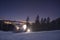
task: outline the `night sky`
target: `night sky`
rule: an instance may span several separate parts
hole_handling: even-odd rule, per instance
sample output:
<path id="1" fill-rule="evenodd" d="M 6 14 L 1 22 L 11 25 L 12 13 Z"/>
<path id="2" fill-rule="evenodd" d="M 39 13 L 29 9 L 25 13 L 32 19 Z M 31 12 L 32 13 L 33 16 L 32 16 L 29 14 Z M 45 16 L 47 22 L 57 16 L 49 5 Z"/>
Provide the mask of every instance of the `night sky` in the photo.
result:
<path id="1" fill-rule="evenodd" d="M 27 16 L 31 17 L 30 18 L 30 21 L 34 21 L 35 20 L 37 15 L 39 14 L 40 18 L 43 18 L 50 17 L 51 19 L 52 20 L 57 18 L 60 17 L 60 1 L 58 0 L 0 0 L 0 19 L 13 20 L 26 20 Z"/>

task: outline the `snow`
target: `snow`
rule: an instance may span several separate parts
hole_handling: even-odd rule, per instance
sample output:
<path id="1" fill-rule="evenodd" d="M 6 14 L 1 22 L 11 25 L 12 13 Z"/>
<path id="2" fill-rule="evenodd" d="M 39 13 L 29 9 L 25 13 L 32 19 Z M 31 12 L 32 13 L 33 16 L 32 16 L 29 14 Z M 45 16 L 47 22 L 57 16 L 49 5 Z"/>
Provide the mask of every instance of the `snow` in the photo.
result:
<path id="1" fill-rule="evenodd" d="M 26 33 L 28 32 L 19 33 L 7 32 L 0 31 L 0 40 L 60 40 L 60 30 L 56 30 L 54 31 L 46 31 L 36 32 Z"/>

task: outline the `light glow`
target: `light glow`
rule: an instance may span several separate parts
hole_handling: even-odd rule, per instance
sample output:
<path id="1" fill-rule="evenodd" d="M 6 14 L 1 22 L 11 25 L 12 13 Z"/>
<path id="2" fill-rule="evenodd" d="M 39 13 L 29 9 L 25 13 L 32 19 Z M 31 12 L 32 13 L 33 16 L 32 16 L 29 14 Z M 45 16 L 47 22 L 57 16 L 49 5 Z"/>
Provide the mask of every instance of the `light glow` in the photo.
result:
<path id="1" fill-rule="evenodd" d="M 8 24 L 12 24 L 13 23 L 6 21 L 8 22 L 5 21 L 4 23 Z"/>
<path id="2" fill-rule="evenodd" d="M 16 26 L 16 29 L 19 30 L 19 28 L 20 27 Z"/>
<path id="3" fill-rule="evenodd" d="M 30 32 L 32 30 L 28 29 L 27 28 L 27 32 Z"/>
<path id="4" fill-rule="evenodd" d="M 27 26 L 25 25 L 23 25 L 23 29 L 26 30 Z"/>

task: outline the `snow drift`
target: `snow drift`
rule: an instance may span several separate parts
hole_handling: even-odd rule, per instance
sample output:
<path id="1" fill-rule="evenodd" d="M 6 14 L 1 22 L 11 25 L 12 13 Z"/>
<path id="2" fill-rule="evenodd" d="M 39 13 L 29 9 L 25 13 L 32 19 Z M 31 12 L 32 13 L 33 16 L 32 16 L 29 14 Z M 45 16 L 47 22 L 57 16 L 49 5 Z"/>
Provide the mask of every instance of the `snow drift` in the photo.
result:
<path id="1" fill-rule="evenodd" d="M 57 31 L 48 31 L 36 32 L 26 33 L 28 32 L 22 33 L 18 33 L 6 32 L 0 31 L 0 40 L 60 40 L 60 30 L 55 30 Z"/>

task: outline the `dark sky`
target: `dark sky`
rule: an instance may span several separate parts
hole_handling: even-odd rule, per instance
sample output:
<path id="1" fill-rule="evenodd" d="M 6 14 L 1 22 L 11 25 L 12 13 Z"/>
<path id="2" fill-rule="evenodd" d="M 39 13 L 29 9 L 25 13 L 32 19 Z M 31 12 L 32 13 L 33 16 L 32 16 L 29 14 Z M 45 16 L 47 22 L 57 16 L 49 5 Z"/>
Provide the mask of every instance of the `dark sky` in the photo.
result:
<path id="1" fill-rule="evenodd" d="M 37 15 L 38 13 L 41 19 L 43 16 L 43 18 L 50 17 L 52 20 L 58 17 L 60 17 L 60 1 L 58 0 L 0 0 L 0 19 L 4 19 L 15 20 L 26 20 L 26 17 L 29 16 L 30 17 L 30 21 L 36 20 L 35 19 L 35 18 Z"/>

